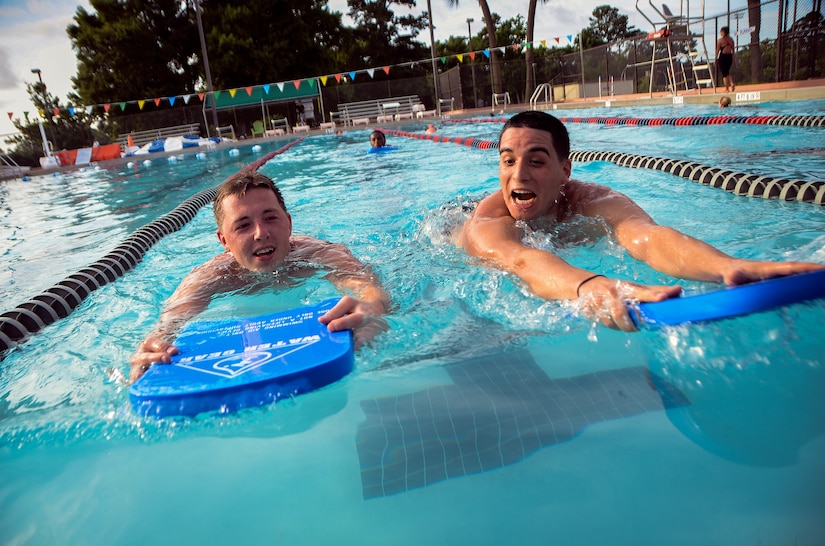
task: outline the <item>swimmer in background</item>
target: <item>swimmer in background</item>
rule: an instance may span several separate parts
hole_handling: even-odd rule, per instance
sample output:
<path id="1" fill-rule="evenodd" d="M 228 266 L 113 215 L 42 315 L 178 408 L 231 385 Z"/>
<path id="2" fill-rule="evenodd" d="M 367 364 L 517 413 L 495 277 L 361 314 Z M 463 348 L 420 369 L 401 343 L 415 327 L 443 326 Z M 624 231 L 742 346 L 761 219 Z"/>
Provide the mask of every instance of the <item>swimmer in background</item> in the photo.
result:
<path id="1" fill-rule="evenodd" d="M 370 144 L 372 148 L 380 148 L 386 146 L 386 137 L 384 133 L 378 130 L 374 130 L 370 135 Z"/>
<path id="2" fill-rule="evenodd" d="M 436 133 L 437 131 L 437 129 L 435 125 L 433 124 L 428 124 L 425 130 L 425 133 Z"/>
<path id="3" fill-rule="evenodd" d="M 726 108 L 730 106 L 731 104 L 731 99 L 727 96 L 722 96 L 720 99 L 718 104 L 720 108 Z"/>
<path id="4" fill-rule="evenodd" d="M 243 171 L 221 183 L 215 198 L 213 209 L 218 229 L 216 235 L 225 251 L 193 269 L 183 280 L 165 304 L 159 322 L 139 345 L 130 362 L 130 379 L 135 382 L 152 365 L 158 363 L 168 364 L 179 350 L 171 343 L 187 322 L 205 310 L 216 295 L 252 286 L 275 286 L 291 278 L 306 277 L 307 267 L 318 266 L 329 272 L 326 277 L 345 296 L 318 320 L 332 332 L 352 329 L 357 348 L 387 328 L 383 316 L 389 308 L 390 298 L 369 268 L 352 255 L 346 247 L 311 237 L 292 234 L 292 217 L 288 213 L 281 193 L 270 178 L 254 171 Z"/>
<path id="5" fill-rule="evenodd" d="M 571 265 L 552 252 L 531 247 L 522 242 L 526 229 L 559 229 L 583 217 L 600 218 L 616 240 L 633 258 L 643 261 L 658 271 L 677 278 L 737 285 L 768 278 L 825 269 L 821 264 L 801 262 L 771 262 L 734 258 L 699 240 L 657 223 L 630 198 L 605 186 L 570 179 L 572 165 L 569 156 L 569 137 L 565 126 L 555 117 L 539 111 L 525 111 L 514 116 L 504 125 L 499 138 L 499 168 L 500 190 L 479 202 L 472 214 L 457 233 L 456 243 L 470 255 L 521 278 L 536 296 L 546 299 L 581 300 L 581 309 L 586 316 L 609 327 L 626 331 L 637 330 L 625 301 L 654 302 L 678 296 L 682 290 L 680 286 L 651 286 L 615 279 Z"/>

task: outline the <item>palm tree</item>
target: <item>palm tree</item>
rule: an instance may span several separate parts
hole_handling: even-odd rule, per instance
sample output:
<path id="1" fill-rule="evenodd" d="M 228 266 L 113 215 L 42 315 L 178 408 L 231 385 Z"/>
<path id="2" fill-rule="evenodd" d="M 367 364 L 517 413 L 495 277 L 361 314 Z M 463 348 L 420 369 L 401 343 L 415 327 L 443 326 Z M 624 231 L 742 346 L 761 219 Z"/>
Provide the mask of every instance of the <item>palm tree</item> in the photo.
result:
<path id="1" fill-rule="evenodd" d="M 496 42 L 496 30 L 492 14 L 486 0 L 479 0 L 479 4 L 481 8 L 488 36 L 491 67 L 491 81 L 493 93 L 501 93 L 501 85 L 500 70 L 498 60 L 498 52 Z M 447 4 L 451 7 L 458 7 L 460 0 L 447 0 Z"/>
<path id="2" fill-rule="evenodd" d="M 526 80 L 525 99 L 531 97 L 535 87 L 534 75 L 532 70 L 533 60 L 533 47 L 534 35 L 535 17 L 538 0 L 530 0 L 528 11 L 526 35 L 527 47 L 525 54 L 526 72 Z M 549 0 L 541 0 L 542 4 L 546 4 Z"/>

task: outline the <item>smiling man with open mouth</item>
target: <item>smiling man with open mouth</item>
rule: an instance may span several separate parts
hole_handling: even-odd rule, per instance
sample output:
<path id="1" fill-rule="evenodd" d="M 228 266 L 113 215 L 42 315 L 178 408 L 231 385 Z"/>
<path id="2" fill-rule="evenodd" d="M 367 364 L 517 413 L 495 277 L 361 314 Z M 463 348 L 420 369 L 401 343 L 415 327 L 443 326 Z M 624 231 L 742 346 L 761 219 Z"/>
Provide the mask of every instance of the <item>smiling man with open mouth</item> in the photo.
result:
<path id="1" fill-rule="evenodd" d="M 609 327 L 629 331 L 637 329 L 626 304 L 628 300 L 644 302 L 665 300 L 680 295 L 681 286 L 649 286 L 627 281 L 620 281 L 576 267 L 551 252 L 531 247 L 524 243 L 524 222 L 540 230 L 549 223 L 563 226 L 578 217 L 594 217 L 602 220 L 618 243 L 635 258 L 645 262 L 655 269 L 673 277 L 735 285 L 772 277 L 812 271 L 824 267 L 818 264 L 802 262 L 764 262 L 734 258 L 703 242 L 657 223 L 630 198 L 605 186 L 571 179 L 570 143 L 567 131 L 560 120 L 544 112 L 526 111 L 513 116 L 504 126 L 499 139 L 499 166 L 500 190 L 482 200 L 458 233 L 457 242 L 471 255 L 487 260 L 497 267 L 519 276 L 537 296 L 547 299 L 582 299 L 582 310 L 585 315 Z"/>

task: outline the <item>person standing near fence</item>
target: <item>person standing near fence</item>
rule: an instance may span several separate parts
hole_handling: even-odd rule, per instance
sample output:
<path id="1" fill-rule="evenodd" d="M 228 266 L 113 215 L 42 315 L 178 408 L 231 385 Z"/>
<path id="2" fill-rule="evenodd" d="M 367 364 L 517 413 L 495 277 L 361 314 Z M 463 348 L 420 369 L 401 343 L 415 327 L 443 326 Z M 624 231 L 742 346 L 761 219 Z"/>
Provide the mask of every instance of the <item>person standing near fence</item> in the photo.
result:
<path id="1" fill-rule="evenodd" d="M 735 91 L 735 85 L 730 72 L 734 62 L 734 57 L 735 43 L 729 33 L 729 27 L 722 27 L 720 30 L 720 37 L 716 45 L 716 59 L 718 68 L 725 84 L 725 92 Z"/>

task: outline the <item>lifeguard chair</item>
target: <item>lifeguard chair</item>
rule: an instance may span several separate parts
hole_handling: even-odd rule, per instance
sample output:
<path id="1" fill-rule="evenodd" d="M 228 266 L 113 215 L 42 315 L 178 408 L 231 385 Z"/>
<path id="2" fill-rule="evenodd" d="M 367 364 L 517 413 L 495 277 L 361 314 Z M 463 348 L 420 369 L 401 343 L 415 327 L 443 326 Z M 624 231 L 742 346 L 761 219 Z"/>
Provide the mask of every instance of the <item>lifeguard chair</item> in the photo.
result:
<path id="1" fill-rule="evenodd" d="M 664 3 L 660 11 L 651 0 L 647 1 L 655 14 L 656 22 L 639 7 L 640 0 L 636 0 L 636 10 L 653 26 L 653 31 L 646 36 L 653 43 L 650 69 L 651 75 L 649 93 L 653 93 L 653 73 L 657 62 L 667 62 L 668 85 L 673 95 L 677 95 L 682 87 L 685 91 L 696 89 L 701 94 L 703 86 L 709 86 L 715 90 L 715 82 L 710 60 L 705 43 L 705 35 L 704 0 L 701 1 L 701 13 L 697 16 L 690 16 L 690 0 L 681 0 L 678 16 Z M 666 43 L 667 56 L 657 59 L 658 43 Z M 701 25 L 701 33 L 690 30 Z M 688 78 L 688 72 L 693 76 Z"/>

